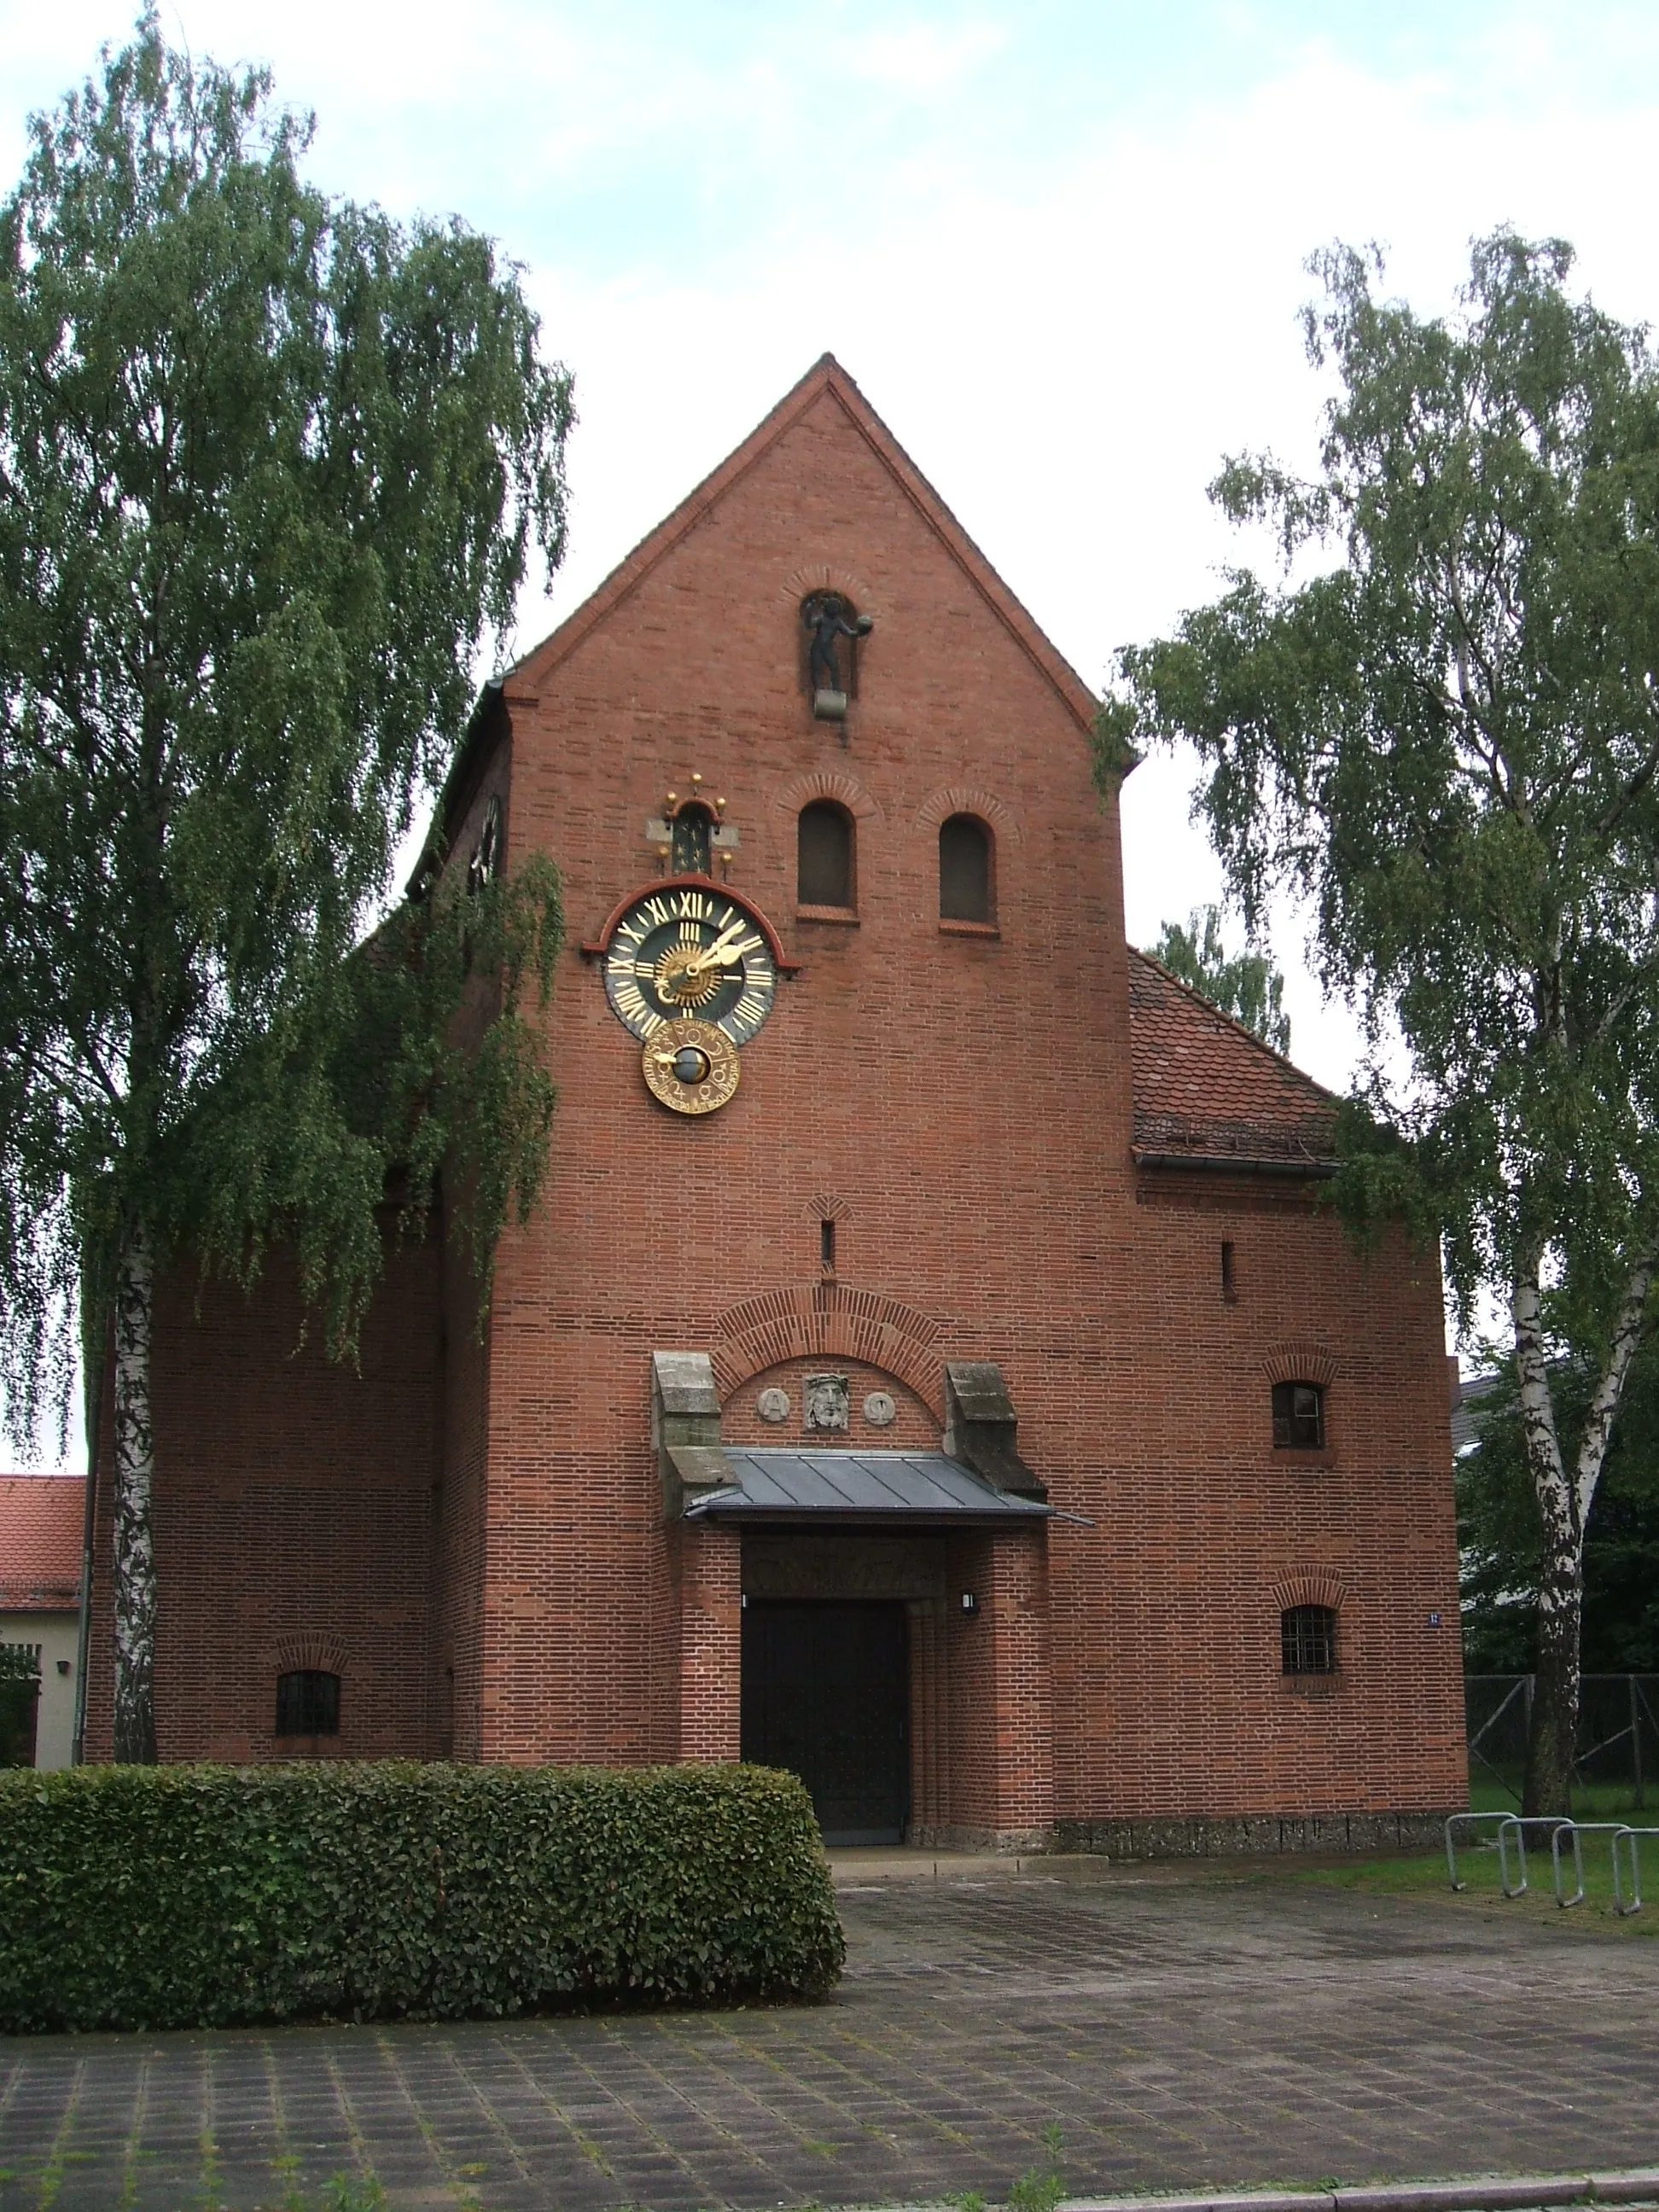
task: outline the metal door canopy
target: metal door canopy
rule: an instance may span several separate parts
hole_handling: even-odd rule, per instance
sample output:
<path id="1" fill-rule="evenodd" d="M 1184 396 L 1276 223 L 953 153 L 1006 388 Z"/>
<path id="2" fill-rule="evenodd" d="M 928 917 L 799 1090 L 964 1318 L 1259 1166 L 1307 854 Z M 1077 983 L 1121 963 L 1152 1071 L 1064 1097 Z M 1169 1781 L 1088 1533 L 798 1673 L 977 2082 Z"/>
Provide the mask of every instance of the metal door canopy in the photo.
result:
<path id="1" fill-rule="evenodd" d="M 812 1523 L 830 1520 L 962 1526 L 1067 1518 L 1043 1503 L 998 1490 L 967 1467 L 939 1452 L 805 1450 L 725 1445 L 734 1481 L 686 1506 L 685 1517 L 756 1522 Z"/>

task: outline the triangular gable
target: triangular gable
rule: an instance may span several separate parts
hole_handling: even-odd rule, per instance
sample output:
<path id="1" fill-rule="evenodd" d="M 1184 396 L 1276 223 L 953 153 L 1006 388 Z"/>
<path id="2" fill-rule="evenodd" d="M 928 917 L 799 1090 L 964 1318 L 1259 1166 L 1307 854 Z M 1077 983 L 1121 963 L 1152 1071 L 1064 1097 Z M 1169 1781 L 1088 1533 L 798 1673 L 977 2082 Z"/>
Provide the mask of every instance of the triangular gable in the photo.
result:
<path id="1" fill-rule="evenodd" d="M 997 573 L 833 356 L 826 353 L 729 456 L 617 565 L 583 604 L 515 665 L 507 679 L 513 689 L 532 691 L 714 507 L 753 465 L 825 394 L 831 396 L 1015 641 L 1048 679 L 1084 730 L 1092 729 L 1099 702 Z"/>

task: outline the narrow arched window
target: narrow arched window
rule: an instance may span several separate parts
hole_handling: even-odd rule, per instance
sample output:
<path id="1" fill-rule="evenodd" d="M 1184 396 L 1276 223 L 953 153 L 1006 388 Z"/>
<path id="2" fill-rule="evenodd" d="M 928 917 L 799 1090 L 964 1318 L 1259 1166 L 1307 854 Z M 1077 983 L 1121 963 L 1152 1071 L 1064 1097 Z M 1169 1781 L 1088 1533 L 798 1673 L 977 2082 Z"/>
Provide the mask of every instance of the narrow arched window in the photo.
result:
<path id="1" fill-rule="evenodd" d="M 985 824 L 975 817 L 960 813 L 945 819 L 939 830 L 939 914 L 941 921 L 988 924 L 994 921 L 991 839 Z"/>
<path id="2" fill-rule="evenodd" d="M 1323 1387 L 1307 1382 L 1287 1381 L 1273 1384 L 1272 1396 L 1274 1445 L 1279 1449 L 1323 1449 L 1326 1440 Z"/>
<path id="3" fill-rule="evenodd" d="M 710 810 L 699 802 L 688 802 L 674 816 L 671 828 L 672 872 L 676 875 L 711 873 L 713 817 Z"/>
<path id="4" fill-rule="evenodd" d="M 1286 1675 L 1327 1674 L 1336 1672 L 1336 1613 L 1334 1608 L 1316 1604 L 1291 1607 L 1281 1613 L 1281 1646 L 1282 1670 Z"/>
<path id="5" fill-rule="evenodd" d="M 817 800 L 803 809 L 798 822 L 798 902 L 800 905 L 849 910 L 854 906 L 853 822 L 846 810 L 830 800 Z"/>
<path id="6" fill-rule="evenodd" d="M 339 1733 L 340 1676 L 314 1668 L 285 1673 L 278 1677 L 275 1735 L 279 1737 L 332 1735 Z"/>

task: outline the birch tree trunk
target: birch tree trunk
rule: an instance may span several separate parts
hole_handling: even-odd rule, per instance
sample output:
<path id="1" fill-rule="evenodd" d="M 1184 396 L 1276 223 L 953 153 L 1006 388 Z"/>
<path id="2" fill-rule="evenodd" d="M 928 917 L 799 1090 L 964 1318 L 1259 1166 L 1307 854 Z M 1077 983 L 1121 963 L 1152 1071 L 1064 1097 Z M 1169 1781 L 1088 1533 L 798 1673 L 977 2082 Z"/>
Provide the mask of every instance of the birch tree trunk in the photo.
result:
<path id="1" fill-rule="evenodd" d="M 113 1458 L 114 1583 L 113 1604 L 117 1665 L 114 1711 L 114 1756 L 117 1763 L 152 1764 L 156 1762 L 153 1682 L 155 1580 L 151 1510 L 153 1462 L 150 1391 L 153 1320 L 153 1277 L 150 1249 L 142 1232 L 134 1232 L 125 1243 L 118 1262 L 114 1285 L 115 1370 Z"/>
<path id="2" fill-rule="evenodd" d="M 1640 1255 L 1630 1273 L 1571 1477 L 1564 1463 L 1555 1424 L 1541 1313 L 1540 1255 L 1532 1255 L 1511 1290 L 1522 1428 L 1542 1524 L 1544 1543 L 1538 1596 L 1536 1672 L 1522 1812 L 1527 1815 L 1570 1815 L 1579 1702 L 1584 1532 L 1632 1359 L 1641 1339 L 1656 1267 L 1653 1254 Z"/>

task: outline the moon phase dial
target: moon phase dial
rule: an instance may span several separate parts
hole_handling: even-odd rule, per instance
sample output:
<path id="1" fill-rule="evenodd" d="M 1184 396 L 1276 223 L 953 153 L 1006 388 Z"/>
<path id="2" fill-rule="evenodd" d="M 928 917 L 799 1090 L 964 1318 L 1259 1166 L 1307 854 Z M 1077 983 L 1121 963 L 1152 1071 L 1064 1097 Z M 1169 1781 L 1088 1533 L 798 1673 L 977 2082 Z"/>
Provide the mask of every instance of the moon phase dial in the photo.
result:
<path id="1" fill-rule="evenodd" d="M 738 1087 L 741 1073 L 738 1051 L 722 1030 L 714 1024 L 686 1018 L 664 1022 L 643 1045 L 641 1060 L 646 1083 L 660 1103 L 679 1113 L 701 1115 L 727 1103 Z"/>
<path id="2" fill-rule="evenodd" d="M 778 971 L 767 931 L 749 909 L 718 890 L 682 884 L 642 894 L 628 907 L 610 936 L 605 956 L 605 984 L 608 1002 L 618 1019 L 643 1044 L 642 1069 L 653 1095 L 675 1111 L 701 1115 L 726 1103 L 738 1085 L 738 1049 L 757 1034 L 773 1010 Z"/>

